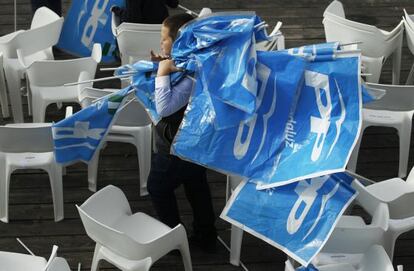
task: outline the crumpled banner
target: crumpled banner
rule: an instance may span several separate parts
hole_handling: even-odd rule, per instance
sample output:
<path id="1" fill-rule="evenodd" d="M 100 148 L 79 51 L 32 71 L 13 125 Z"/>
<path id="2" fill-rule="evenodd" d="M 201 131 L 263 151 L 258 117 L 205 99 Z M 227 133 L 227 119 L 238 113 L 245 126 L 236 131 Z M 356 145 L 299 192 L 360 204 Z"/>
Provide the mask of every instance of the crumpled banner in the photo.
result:
<path id="1" fill-rule="evenodd" d="M 357 191 L 351 187 L 354 178 L 344 173 L 338 173 L 306 180 L 275 188 L 257 191 L 255 183 L 243 181 L 235 190 L 223 211 L 220 217 L 283 251 L 288 255 L 306 267 L 322 248 L 328 239 L 342 214 L 357 195 Z"/>

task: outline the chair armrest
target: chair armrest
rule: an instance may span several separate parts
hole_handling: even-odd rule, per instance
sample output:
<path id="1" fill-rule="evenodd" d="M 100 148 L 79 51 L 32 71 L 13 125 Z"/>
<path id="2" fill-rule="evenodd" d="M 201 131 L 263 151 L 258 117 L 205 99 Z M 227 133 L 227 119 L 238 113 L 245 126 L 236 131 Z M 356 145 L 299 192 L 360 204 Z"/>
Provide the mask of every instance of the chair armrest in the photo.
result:
<path id="1" fill-rule="evenodd" d="M 71 106 L 67 106 L 66 109 L 65 118 L 67 118 L 71 116 L 72 114 L 73 116 L 73 107 Z"/>

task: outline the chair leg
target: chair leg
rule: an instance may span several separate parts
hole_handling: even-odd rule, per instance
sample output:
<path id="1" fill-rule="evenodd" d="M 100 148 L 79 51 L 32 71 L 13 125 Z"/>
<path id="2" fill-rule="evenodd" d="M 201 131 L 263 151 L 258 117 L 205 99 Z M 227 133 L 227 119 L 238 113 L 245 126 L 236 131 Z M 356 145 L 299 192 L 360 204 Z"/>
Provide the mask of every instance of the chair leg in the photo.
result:
<path id="1" fill-rule="evenodd" d="M 28 115 L 31 116 L 32 116 L 32 100 L 30 87 L 30 83 L 28 78 L 26 75 L 26 83 L 27 95 L 28 111 Z"/>
<path id="2" fill-rule="evenodd" d="M 64 216 L 63 184 L 62 181 L 62 168 L 59 164 L 50 165 L 49 176 L 53 200 L 54 210 L 55 223 L 56 222 L 63 220 Z"/>
<path id="3" fill-rule="evenodd" d="M 97 190 L 97 184 L 98 170 L 99 158 L 100 154 L 100 150 L 96 150 L 96 152 L 92 159 L 89 161 L 88 166 L 88 189 L 92 192 L 96 192 Z"/>
<path id="4" fill-rule="evenodd" d="M 180 244 L 179 248 L 182 258 L 184 266 L 185 271 L 192 271 L 192 264 L 189 247 L 187 240 L 187 238 L 185 238 L 185 240 Z"/>
<path id="5" fill-rule="evenodd" d="M 230 255 L 230 262 L 232 265 L 239 266 L 240 264 L 240 257 L 241 249 L 243 234 L 243 230 L 233 225 L 231 227 L 231 236 Z"/>
<path id="6" fill-rule="evenodd" d="M 411 85 L 413 83 L 414 75 L 414 62 L 411 68 L 408 76 L 406 81 L 406 85 Z"/>
<path id="7" fill-rule="evenodd" d="M 101 246 L 98 244 L 96 244 L 94 252 L 94 254 L 91 266 L 91 271 L 99 271 L 99 264 L 102 259 L 102 258 L 100 254 L 100 250 Z"/>
<path id="8" fill-rule="evenodd" d="M 400 81 L 401 62 L 402 50 L 402 40 L 401 38 L 401 43 L 398 48 L 393 54 L 393 62 L 392 75 L 393 73 L 392 80 L 392 84 L 394 85 L 398 85 Z"/>
<path id="9" fill-rule="evenodd" d="M 9 195 L 11 171 L 9 167 L 7 165 L 5 161 L 2 161 L 1 164 L 0 173 L 2 177 L 2 179 L 0 179 L 0 221 L 5 222 L 3 223 L 8 223 L 8 211 Z"/>
<path id="10" fill-rule="evenodd" d="M 33 122 L 36 123 L 44 123 L 45 121 L 45 117 L 46 109 L 48 105 L 44 103 L 43 99 L 42 99 L 36 95 L 32 97 L 32 108 Z"/>
<path id="11" fill-rule="evenodd" d="M 10 115 L 8 104 L 7 92 L 6 81 L 5 83 L 4 72 L 2 66 L 0 66 L 0 97 L 1 109 L 3 117 L 4 118 L 8 118 Z"/>
<path id="12" fill-rule="evenodd" d="M 406 177 L 407 173 L 409 155 L 410 145 L 411 136 L 412 122 L 412 118 L 407 117 L 398 129 L 399 137 L 400 141 L 399 148 L 399 171 L 398 175 L 401 179 L 402 178 Z"/>
<path id="13" fill-rule="evenodd" d="M 13 70 L 10 68 L 6 68 L 5 71 L 6 79 L 9 92 L 9 95 L 12 108 L 13 118 L 15 123 L 23 123 L 24 121 L 23 114 L 22 101 L 20 91 L 20 78 L 18 72 Z"/>
<path id="14" fill-rule="evenodd" d="M 352 152 L 347 165 L 347 169 L 351 171 L 356 172 L 356 170 L 358 158 L 360 146 L 364 132 L 365 128 L 364 123 L 361 128 L 360 134 Z M 362 121 L 363 123 L 363 120 Z"/>
<path id="15" fill-rule="evenodd" d="M 142 132 L 135 136 L 135 145 L 137 149 L 137 153 L 139 166 L 140 178 L 140 195 L 143 196 L 148 195 L 147 186 L 147 179 L 150 171 L 151 163 L 151 127 L 149 126 Z"/>

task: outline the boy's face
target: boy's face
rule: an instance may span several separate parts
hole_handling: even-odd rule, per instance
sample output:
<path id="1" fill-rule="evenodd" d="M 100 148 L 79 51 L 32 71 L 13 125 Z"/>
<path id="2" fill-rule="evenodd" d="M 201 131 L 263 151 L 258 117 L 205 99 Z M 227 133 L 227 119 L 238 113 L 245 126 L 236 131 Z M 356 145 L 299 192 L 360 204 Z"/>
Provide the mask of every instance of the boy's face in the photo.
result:
<path id="1" fill-rule="evenodd" d="M 161 37 L 160 44 L 163 55 L 168 56 L 170 56 L 171 52 L 172 46 L 173 41 L 169 34 L 169 28 L 163 25 L 161 29 Z"/>

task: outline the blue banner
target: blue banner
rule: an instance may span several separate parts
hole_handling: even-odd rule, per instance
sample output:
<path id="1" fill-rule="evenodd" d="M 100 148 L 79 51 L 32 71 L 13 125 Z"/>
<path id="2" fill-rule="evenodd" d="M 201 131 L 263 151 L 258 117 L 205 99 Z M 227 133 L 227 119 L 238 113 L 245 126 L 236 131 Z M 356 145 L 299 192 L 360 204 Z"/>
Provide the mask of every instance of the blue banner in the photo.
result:
<path id="1" fill-rule="evenodd" d="M 247 177 L 255 181 L 260 188 L 273 187 L 312 177 L 343 171 L 346 165 L 353 147 L 358 137 L 360 127 L 361 91 L 359 85 L 359 56 L 355 55 L 338 57 L 327 61 L 307 61 L 303 58 L 280 52 L 257 52 L 257 78 L 258 82 L 257 109 L 251 120 L 247 122 L 241 121 L 238 126 L 225 129 L 217 129 L 214 123 L 217 115 L 226 116 L 226 112 L 217 113 L 217 108 L 213 104 L 215 100 L 201 84 L 196 84 L 196 88 L 172 148 L 173 153 L 184 158 L 217 170 Z"/>
<path id="2" fill-rule="evenodd" d="M 53 124 L 52 128 L 54 144 L 55 158 L 58 163 L 65 164 L 78 161 L 82 161 L 87 162 L 91 160 L 111 125 L 118 110 L 124 102 L 124 98 L 130 93 L 132 87 L 128 87 L 115 93 L 98 100 L 88 107 L 65 119 L 57 123 Z"/>
<path id="3" fill-rule="evenodd" d="M 125 0 L 74 0 L 66 16 L 63 27 L 61 36 L 57 46 L 62 49 L 72 54 L 85 57 L 86 56 L 90 56 L 92 49 L 94 43 L 100 43 L 102 47 L 103 58 L 101 59 L 105 62 L 109 62 L 115 60 L 113 55 L 116 48 L 116 41 L 111 30 L 111 16 L 110 8 L 114 5 L 124 7 L 125 5 Z"/>
<path id="4" fill-rule="evenodd" d="M 242 182 L 233 193 L 221 215 L 223 219 L 237 226 L 283 251 L 288 255 L 306 267 L 315 255 L 320 251 L 331 234 L 338 220 L 352 200 L 356 197 L 357 193 L 351 186 L 353 178 L 344 173 L 339 173 L 306 180 L 275 188 L 263 190 L 256 190 L 256 184 L 251 182 Z"/>

